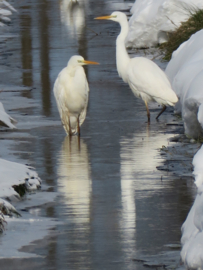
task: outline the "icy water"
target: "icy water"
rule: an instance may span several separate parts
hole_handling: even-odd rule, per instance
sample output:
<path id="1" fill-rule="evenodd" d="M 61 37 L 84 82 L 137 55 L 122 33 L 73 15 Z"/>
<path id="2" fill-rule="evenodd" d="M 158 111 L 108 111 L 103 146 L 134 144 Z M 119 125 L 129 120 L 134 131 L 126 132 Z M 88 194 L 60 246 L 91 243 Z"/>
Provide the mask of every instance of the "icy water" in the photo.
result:
<path id="1" fill-rule="evenodd" d="M 2 84 L 12 83 L 33 89 L 12 94 L 12 106 L 8 101 L 5 93 L 1 93 L 4 105 L 10 107 L 10 114 L 17 117 L 19 131 L 4 135 L 1 144 L 12 144 L 8 154 L 13 151 L 14 155 L 11 159 L 26 163 L 30 162 L 37 170 L 47 191 L 55 191 L 58 195 L 53 203 L 30 210 L 35 216 L 56 218 L 60 223 L 51 230 L 46 238 L 38 241 L 33 245 L 23 247 L 22 251 L 36 254 L 43 257 L 24 259 L 1 260 L 1 269 L 12 269 L 15 262 L 15 269 L 61 269 L 102 270 L 145 269 L 142 264 L 132 260 L 139 254 L 155 254 L 168 249 L 167 245 L 180 243 L 180 228 L 194 199 L 190 181 L 182 180 L 155 168 L 163 161 L 159 152 L 160 147 L 168 145 L 168 139 L 176 129 L 165 124 L 174 120 L 171 110 L 161 116 L 159 122 L 154 120 L 160 108 L 151 105 L 151 125 L 147 124 L 145 107 L 142 101 L 135 98 L 126 84 L 118 77 L 115 64 L 115 40 L 120 27 L 112 22 L 94 21 L 93 17 L 110 14 L 114 10 L 128 10 L 130 2 L 118 1 L 84 1 L 74 2 L 54 0 L 23 0 L 13 4 L 20 11 L 13 20 L 13 31 L 15 36 L 6 41 L 6 47 L 2 49 L 1 65 L 6 65 L 8 70 L 1 79 Z M 66 137 L 61 125 L 52 90 L 55 79 L 70 57 L 75 54 L 83 55 L 86 59 L 100 62 L 101 66 L 89 66 L 86 70 L 90 88 L 90 97 L 87 117 L 81 129 L 81 139 Z M 17 100 L 21 101 L 19 106 Z"/>

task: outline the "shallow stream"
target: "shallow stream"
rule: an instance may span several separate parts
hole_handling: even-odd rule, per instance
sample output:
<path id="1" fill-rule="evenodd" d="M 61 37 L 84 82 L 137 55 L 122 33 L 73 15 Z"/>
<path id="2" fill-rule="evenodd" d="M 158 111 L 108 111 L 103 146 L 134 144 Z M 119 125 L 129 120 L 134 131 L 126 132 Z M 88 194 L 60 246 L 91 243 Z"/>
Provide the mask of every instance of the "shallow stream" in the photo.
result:
<path id="1" fill-rule="evenodd" d="M 39 266 L 41 270 L 55 269 L 108 270 L 145 269 L 141 263 L 133 260 L 140 254 L 151 255 L 170 250 L 168 245 L 180 244 L 180 228 L 191 206 L 194 196 L 191 179 L 179 179 L 171 174 L 156 169 L 163 161 L 159 149 L 169 144 L 168 140 L 176 131 L 176 126 L 166 125 L 176 120 L 169 108 L 157 123 L 155 118 L 161 108 L 156 105 L 151 105 L 151 125 L 147 124 L 146 110 L 143 102 L 135 98 L 127 85 L 118 77 L 115 64 L 115 40 L 120 27 L 112 22 L 94 21 L 93 17 L 110 14 L 114 10 L 127 11 L 132 3 L 124 1 L 86 0 L 76 2 L 63 0 L 26 0 L 12 3 L 20 11 L 14 18 L 10 37 L 1 46 L 1 85 L 25 86 L 24 90 L 13 92 L 1 92 L 0 98 L 11 115 L 18 120 L 18 132 L 1 132 L 1 158 L 32 164 L 43 181 L 42 196 L 44 191 L 56 192 L 54 202 L 33 208 L 21 213 L 25 219 L 28 214 L 36 217 L 51 218 L 59 222 L 49 232 L 47 237 L 32 244 L 24 246 L 21 251 L 38 255 L 43 257 L 6 259 L 6 251 L 0 269 L 35 269 Z M 81 129 L 81 139 L 74 137 L 69 139 L 62 128 L 52 90 L 55 79 L 70 57 L 75 54 L 79 54 L 89 60 L 101 62 L 101 66 L 90 66 L 86 68 L 90 89 L 90 97 L 87 117 Z M 20 242 L 24 232 L 14 228 Z M 32 194 L 33 201 L 37 194 Z M 27 203 L 25 199 L 24 209 Z"/>

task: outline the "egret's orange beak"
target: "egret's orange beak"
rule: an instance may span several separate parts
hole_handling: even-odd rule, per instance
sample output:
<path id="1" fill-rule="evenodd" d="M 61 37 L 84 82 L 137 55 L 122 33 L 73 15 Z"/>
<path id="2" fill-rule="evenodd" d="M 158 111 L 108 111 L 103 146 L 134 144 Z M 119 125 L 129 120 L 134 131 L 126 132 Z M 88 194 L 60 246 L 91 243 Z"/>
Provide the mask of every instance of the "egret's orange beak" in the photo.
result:
<path id="1" fill-rule="evenodd" d="M 85 60 L 82 62 L 87 65 L 91 64 L 94 65 L 99 65 L 99 63 L 97 62 Z"/>
<path id="2" fill-rule="evenodd" d="M 103 16 L 94 18 L 94 19 L 101 20 L 108 20 L 112 18 L 112 16 L 110 15 L 106 16 Z"/>

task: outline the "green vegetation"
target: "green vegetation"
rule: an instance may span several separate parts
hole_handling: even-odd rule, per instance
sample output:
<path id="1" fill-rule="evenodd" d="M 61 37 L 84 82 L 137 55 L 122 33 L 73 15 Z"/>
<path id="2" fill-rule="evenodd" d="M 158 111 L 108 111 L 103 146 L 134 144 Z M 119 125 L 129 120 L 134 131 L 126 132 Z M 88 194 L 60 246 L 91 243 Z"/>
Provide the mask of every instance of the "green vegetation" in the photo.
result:
<path id="1" fill-rule="evenodd" d="M 182 23 L 180 27 L 176 29 L 177 30 L 171 33 L 168 33 L 169 38 L 168 42 L 161 44 L 159 48 L 165 54 L 164 59 L 169 61 L 171 58 L 173 51 L 174 51 L 184 42 L 188 40 L 191 36 L 192 35 L 203 28 L 203 9 L 201 9 L 193 8 L 192 10 L 188 11 L 191 15 L 188 21 Z"/>

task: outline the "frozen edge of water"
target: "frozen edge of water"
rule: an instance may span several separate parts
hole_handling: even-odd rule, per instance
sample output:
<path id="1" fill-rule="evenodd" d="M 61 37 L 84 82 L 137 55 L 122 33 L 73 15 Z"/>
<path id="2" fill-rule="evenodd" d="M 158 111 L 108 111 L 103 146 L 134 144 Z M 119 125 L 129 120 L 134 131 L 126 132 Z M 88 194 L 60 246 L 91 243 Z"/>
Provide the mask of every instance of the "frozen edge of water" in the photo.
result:
<path id="1" fill-rule="evenodd" d="M 33 253 L 29 253 L 18 251 L 23 247 L 31 244 L 36 245 L 33 242 L 37 240 L 42 239 L 49 234 L 51 228 L 55 227 L 59 222 L 51 218 L 35 217 L 29 213 L 23 213 L 23 218 L 6 218 L 7 223 L 8 222 L 6 230 L 0 238 L 1 252 L 0 259 L 11 258 L 24 258 L 39 257 L 43 257 Z"/>
<path id="2" fill-rule="evenodd" d="M 185 269 L 184 265 L 181 264 L 180 259 L 180 250 L 176 250 L 178 251 L 168 251 L 155 255 L 149 255 L 151 256 L 141 254 L 137 255 L 133 260 L 134 261 L 139 262 L 143 264 L 143 266 L 149 267 L 155 269 L 153 268 L 160 269 L 170 269 L 183 270 Z"/>
<path id="3" fill-rule="evenodd" d="M 54 202 L 57 195 L 57 192 L 48 192 L 42 191 L 35 194 L 26 194 L 22 200 L 16 204 L 22 216 L 21 218 L 10 217 L 6 217 L 7 224 L 4 233 L 0 237 L 1 252 L 0 259 L 23 258 L 40 257 L 44 258 L 34 253 L 29 253 L 18 251 L 25 246 L 31 245 L 35 245 L 34 241 L 43 239 L 47 236 L 51 234 L 50 230 L 56 226 L 62 223 L 52 218 L 42 217 L 38 216 L 38 207 L 50 203 Z"/>
<path id="4" fill-rule="evenodd" d="M 19 212 L 21 212 L 22 218 L 6 217 L 6 222 L 5 231 L 0 236 L 1 254 L 0 259 L 24 258 L 39 257 L 44 257 L 33 253 L 28 253 L 23 251 L 19 251 L 23 246 L 34 245 L 34 241 L 43 239 L 50 234 L 50 230 L 60 223 L 55 219 L 48 218 L 38 216 L 38 211 L 37 207 L 53 202 L 58 193 L 52 192 L 38 192 L 30 194 L 28 193 L 21 199 L 19 195 L 13 188 L 13 185 L 25 184 L 26 181 L 33 185 L 33 190 L 37 188 L 34 184 L 34 180 L 39 179 L 37 172 L 30 167 L 26 165 L 18 163 L 18 159 L 13 162 L 2 159 L 0 159 L 0 164 L 1 180 L 1 184 L 0 197 L 10 199 L 15 205 Z M 34 137 L 27 133 L 22 133 L 22 130 L 28 130 L 39 127 L 60 125 L 60 121 L 56 121 L 48 120 L 40 116 L 31 116 L 29 115 L 23 116 L 18 113 L 15 113 L 18 119 L 18 128 L 13 132 L 1 132 L 1 139 L 8 139 L 11 141 L 7 145 L 7 147 L 12 144 L 12 140 L 24 138 L 31 138 Z M 5 103 L 10 111 L 18 109 L 13 107 L 11 100 L 7 98 L 13 94 L 7 91 Z M 9 160 L 10 155 L 14 155 L 12 150 L 3 151 L 4 153 L 8 152 L 6 156 Z M 18 96 L 18 100 L 22 105 L 25 98 Z M 38 106 L 36 102 L 32 101 L 30 102 L 34 108 Z M 3 185 L 6 187 L 2 188 L 2 182 L 3 178 L 5 180 Z M 27 105 L 19 109 L 30 107 Z"/>

